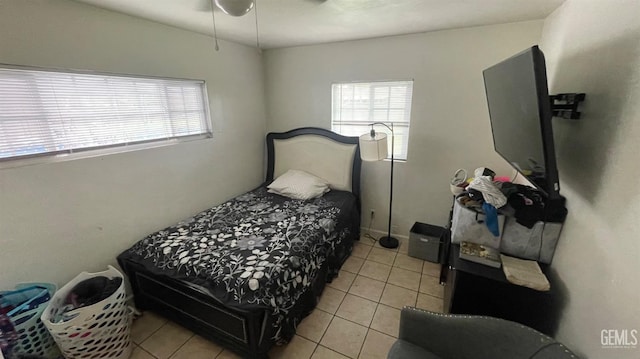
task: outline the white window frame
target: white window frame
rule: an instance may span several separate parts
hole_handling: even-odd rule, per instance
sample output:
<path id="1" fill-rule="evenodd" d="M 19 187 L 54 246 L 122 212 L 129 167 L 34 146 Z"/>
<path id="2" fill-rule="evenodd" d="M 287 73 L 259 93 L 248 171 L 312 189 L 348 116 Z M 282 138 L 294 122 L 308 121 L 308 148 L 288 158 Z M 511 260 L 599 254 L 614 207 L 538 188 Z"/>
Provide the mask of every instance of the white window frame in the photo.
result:
<path id="1" fill-rule="evenodd" d="M 137 105 L 135 110 L 145 116 L 150 109 L 150 114 L 160 113 L 159 117 L 153 117 L 154 126 L 131 130 L 127 133 L 132 135 L 135 140 L 123 142 L 122 139 L 107 143 L 109 135 L 95 138 L 106 143 L 88 145 L 73 148 L 53 149 L 52 146 L 58 147 L 59 143 L 51 134 L 44 137 L 33 136 L 21 137 L 7 130 L 0 134 L 0 141 L 4 140 L 6 145 L 15 149 L 16 136 L 21 139 L 32 140 L 36 143 L 47 143 L 46 150 L 41 152 L 13 155 L 0 158 L 0 168 L 13 167 L 38 163 L 84 158 L 170 145 L 193 140 L 209 139 L 213 137 L 212 124 L 206 82 L 202 80 L 183 79 L 61 69 L 45 68 L 4 64 L 0 64 L 0 68 L 9 76 L 11 71 L 22 74 L 23 78 L 33 77 L 33 87 L 44 78 L 51 76 L 65 76 L 73 84 L 85 78 L 103 82 L 107 100 L 142 101 L 142 94 L 138 93 L 138 85 L 144 84 L 164 94 L 160 103 L 144 104 L 149 107 L 141 110 Z M 62 110 L 57 116 L 33 115 L 28 118 L 39 128 L 53 133 L 51 125 L 60 129 L 60 118 L 65 116 Z M 45 100 L 40 99 L 42 92 L 39 88 L 34 90 L 34 108 L 41 109 L 43 114 L 54 106 L 61 106 L 56 95 Z M 93 127 L 86 118 L 79 116 L 76 123 L 73 119 L 64 118 L 64 122 L 75 128 L 79 128 L 91 132 L 105 127 Z M 126 125 L 127 121 L 118 116 L 119 103 L 106 108 L 107 113 L 102 119 L 103 124 L 113 119 L 116 126 L 119 122 Z M 126 86 L 130 86 L 135 90 L 129 97 L 125 96 L 123 91 L 106 91 L 110 79 Z M 92 101 L 90 97 L 84 97 L 76 90 L 65 92 L 68 111 L 73 111 L 74 107 L 68 107 L 69 100 Z M 176 117 L 176 113 L 183 114 L 195 113 L 201 120 L 196 120 L 197 126 L 193 129 L 192 120 Z M 5 104 L 15 112 L 17 101 L 22 101 L 26 98 L 19 95 L 14 99 L 5 100 Z M 145 135 L 144 130 L 151 130 L 163 127 L 165 133 L 157 137 Z M 3 119 L 0 112 L 0 124 L 16 120 L 21 115 L 8 115 Z M 190 99 L 196 99 L 197 107 L 187 107 L 188 103 L 184 91 L 190 91 Z M 169 96 L 171 90 L 182 92 L 182 98 L 178 95 Z M 55 82 L 50 88 L 55 93 L 56 86 L 64 86 Z M 59 145 L 69 145 L 68 139 L 77 140 L 72 136 Z M 178 111 L 174 110 L 177 106 L 182 108 Z M 175 130 L 182 123 L 182 129 Z M 185 130 L 185 124 L 190 128 Z M 127 83 L 123 79 L 132 81 Z"/>
<path id="2" fill-rule="evenodd" d="M 360 81 L 352 82 L 340 82 L 332 83 L 331 88 L 332 103 L 331 108 L 331 130 L 337 133 L 349 136 L 357 136 L 366 133 L 370 130 L 370 124 L 376 122 L 381 122 L 389 125 L 393 124 L 396 144 L 394 154 L 394 160 L 406 161 L 408 157 L 408 147 L 410 132 L 411 111 L 413 96 L 413 79 L 409 80 Z M 342 118 L 344 115 L 342 105 L 336 95 L 344 85 L 349 86 L 369 86 L 369 101 L 366 109 L 360 111 L 368 111 L 368 117 L 365 121 L 361 120 L 349 119 Z M 394 84 L 401 84 L 407 87 L 409 91 L 406 95 L 409 99 L 405 99 L 403 111 L 404 115 L 403 120 L 399 121 L 389 119 L 389 111 L 394 109 L 389 102 L 387 108 L 375 108 L 374 99 L 374 92 L 376 88 L 384 87 L 388 88 Z M 383 111 L 387 110 L 387 119 L 376 118 L 374 114 L 374 109 Z M 391 135 L 390 131 L 383 126 L 374 126 L 374 129 Z M 388 141 L 389 151 L 389 159 L 391 155 L 391 141 Z M 361 128 L 361 131 L 355 130 Z"/>

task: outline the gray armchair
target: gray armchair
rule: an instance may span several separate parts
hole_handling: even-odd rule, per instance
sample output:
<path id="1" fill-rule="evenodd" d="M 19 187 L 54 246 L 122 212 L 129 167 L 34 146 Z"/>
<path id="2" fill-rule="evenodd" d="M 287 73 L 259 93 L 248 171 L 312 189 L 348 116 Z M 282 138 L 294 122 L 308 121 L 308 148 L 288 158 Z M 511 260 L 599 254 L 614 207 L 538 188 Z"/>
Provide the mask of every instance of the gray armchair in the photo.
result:
<path id="1" fill-rule="evenodd" d="M 402 358 L 441 359 L 558 359 L 579 358 L 559 342 L 533 329 L 517 323 L 492 317 L 464 315 L 451 315 L 436 313 L 409 307 L 405 307 L 401 313 L 399 337 L 390 350 L 388 359 Z"/>

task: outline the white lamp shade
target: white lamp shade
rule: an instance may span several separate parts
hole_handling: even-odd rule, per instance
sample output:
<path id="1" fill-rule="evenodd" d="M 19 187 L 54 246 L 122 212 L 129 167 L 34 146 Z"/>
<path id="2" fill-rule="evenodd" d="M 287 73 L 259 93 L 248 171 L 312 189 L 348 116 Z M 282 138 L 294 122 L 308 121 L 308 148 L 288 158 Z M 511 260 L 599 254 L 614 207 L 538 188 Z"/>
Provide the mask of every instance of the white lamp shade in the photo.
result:
<path id="1" fill-rule="evenodd" d="M 254 0 L 215 0 L 215 5 L 219 8 L 225 13 L 232 16 L 242 16 L 249 12 L 254 6 Z"/>
<path id="2" fill-rule="evenodd" d="M 388 157 L 388 153 L 387 136 L 385 133 L 376 132 L 373 138 L 370 133 L 363 134 L 359 137 L 360 151 L 361 155 L 361 159 L 365 161 L 377 161 L 382 160 Z"/>

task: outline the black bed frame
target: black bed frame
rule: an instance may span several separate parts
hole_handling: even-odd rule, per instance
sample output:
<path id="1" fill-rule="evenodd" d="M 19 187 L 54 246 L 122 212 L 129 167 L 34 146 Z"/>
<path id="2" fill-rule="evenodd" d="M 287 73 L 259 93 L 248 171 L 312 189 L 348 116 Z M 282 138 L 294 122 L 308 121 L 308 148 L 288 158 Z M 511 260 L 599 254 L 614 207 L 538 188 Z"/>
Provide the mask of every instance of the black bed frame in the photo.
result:
<path id="1" fill-rule="evenodd" d="M 153 274 L 137 263 L 119 259 L 119 264 L 127 275 L 133 289 L 135 304 L 139 310 L 151 310 L 183 326 L 204 337 L 220 344 L 247 358 L 268 358 L 268 352 L 271 346 L 270 341 L 263 338 L 266 322 L 265 318 L 268 314 L 266 310 L 245 311 L 227 307 L 210 296 L 184 283 L 167 277 Z M 358 138 L 342 136 L 326 129 L 307 127 L 280 133 L 268 133 L 267 138 L 268 166 L 266 179 L 268 183 L 273 180 L 275 156 L 274 149 L 274 140 L 291 138 L 302 135 L 316 135 L 329 138 L 341 143 L 358 145 Z M 361 163 L 359 146 L 357 146 L 352 171 L 352 193 L 357 197 L 358 209 L 360 205 L 360 175 Z M 327 280 L 332 280 L 325 266 L 313 285 L 316 293 L 321 292 Z M 303 296 L 304 300 L 315 302 L 316 298 L 309 295 Z M 333 258 L 341 264 L 347 258 Z M 354 240 L 359 238 L 356 232 Z M 302 318 L 309 313 L 302 313 Z"/>
<path id="2" fill-rule="evenodd" d="M 272 132 L 267 135 L 267 170 L 266 181 L 271 182 L 274 178 L 275 156 L 274 140 L 286 139 L 302 135 L 316 135 L 329 138 L 337 142 L 348 144 L 353 144 L 357 145 L 356 151 L 353 162 L 352 173 L 352 192 L 360 203 L 360 179 L 361 165 L 362 161 L 360 156 L 359 137 L 353 137 L 343 136 L 331 131 L 322 128 L 310 127 L 304 127 L 281 133 Z"/>

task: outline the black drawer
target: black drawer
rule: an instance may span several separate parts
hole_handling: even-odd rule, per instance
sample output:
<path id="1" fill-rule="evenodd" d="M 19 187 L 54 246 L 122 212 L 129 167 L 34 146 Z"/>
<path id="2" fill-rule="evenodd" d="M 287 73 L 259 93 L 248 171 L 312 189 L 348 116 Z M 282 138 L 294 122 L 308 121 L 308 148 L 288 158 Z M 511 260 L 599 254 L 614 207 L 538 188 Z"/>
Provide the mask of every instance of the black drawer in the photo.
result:
<path id="1" fill-rule="evenodd" d="M 214 306 L 186 293 L 177 290 L 157 280 L 147 276 L 141 273 L 137 273 L 135 278 L 139 289 L 142 293 L 153 293 L 153 296 L 146 296 L 145 300 L 151 300 L 162 306 L 169 307 L 190 317 L 202 326 L 227 334 L 244 343 L 248 343 L 247 332 L 247 326 L 246 319 L 230 311 Z"/>

